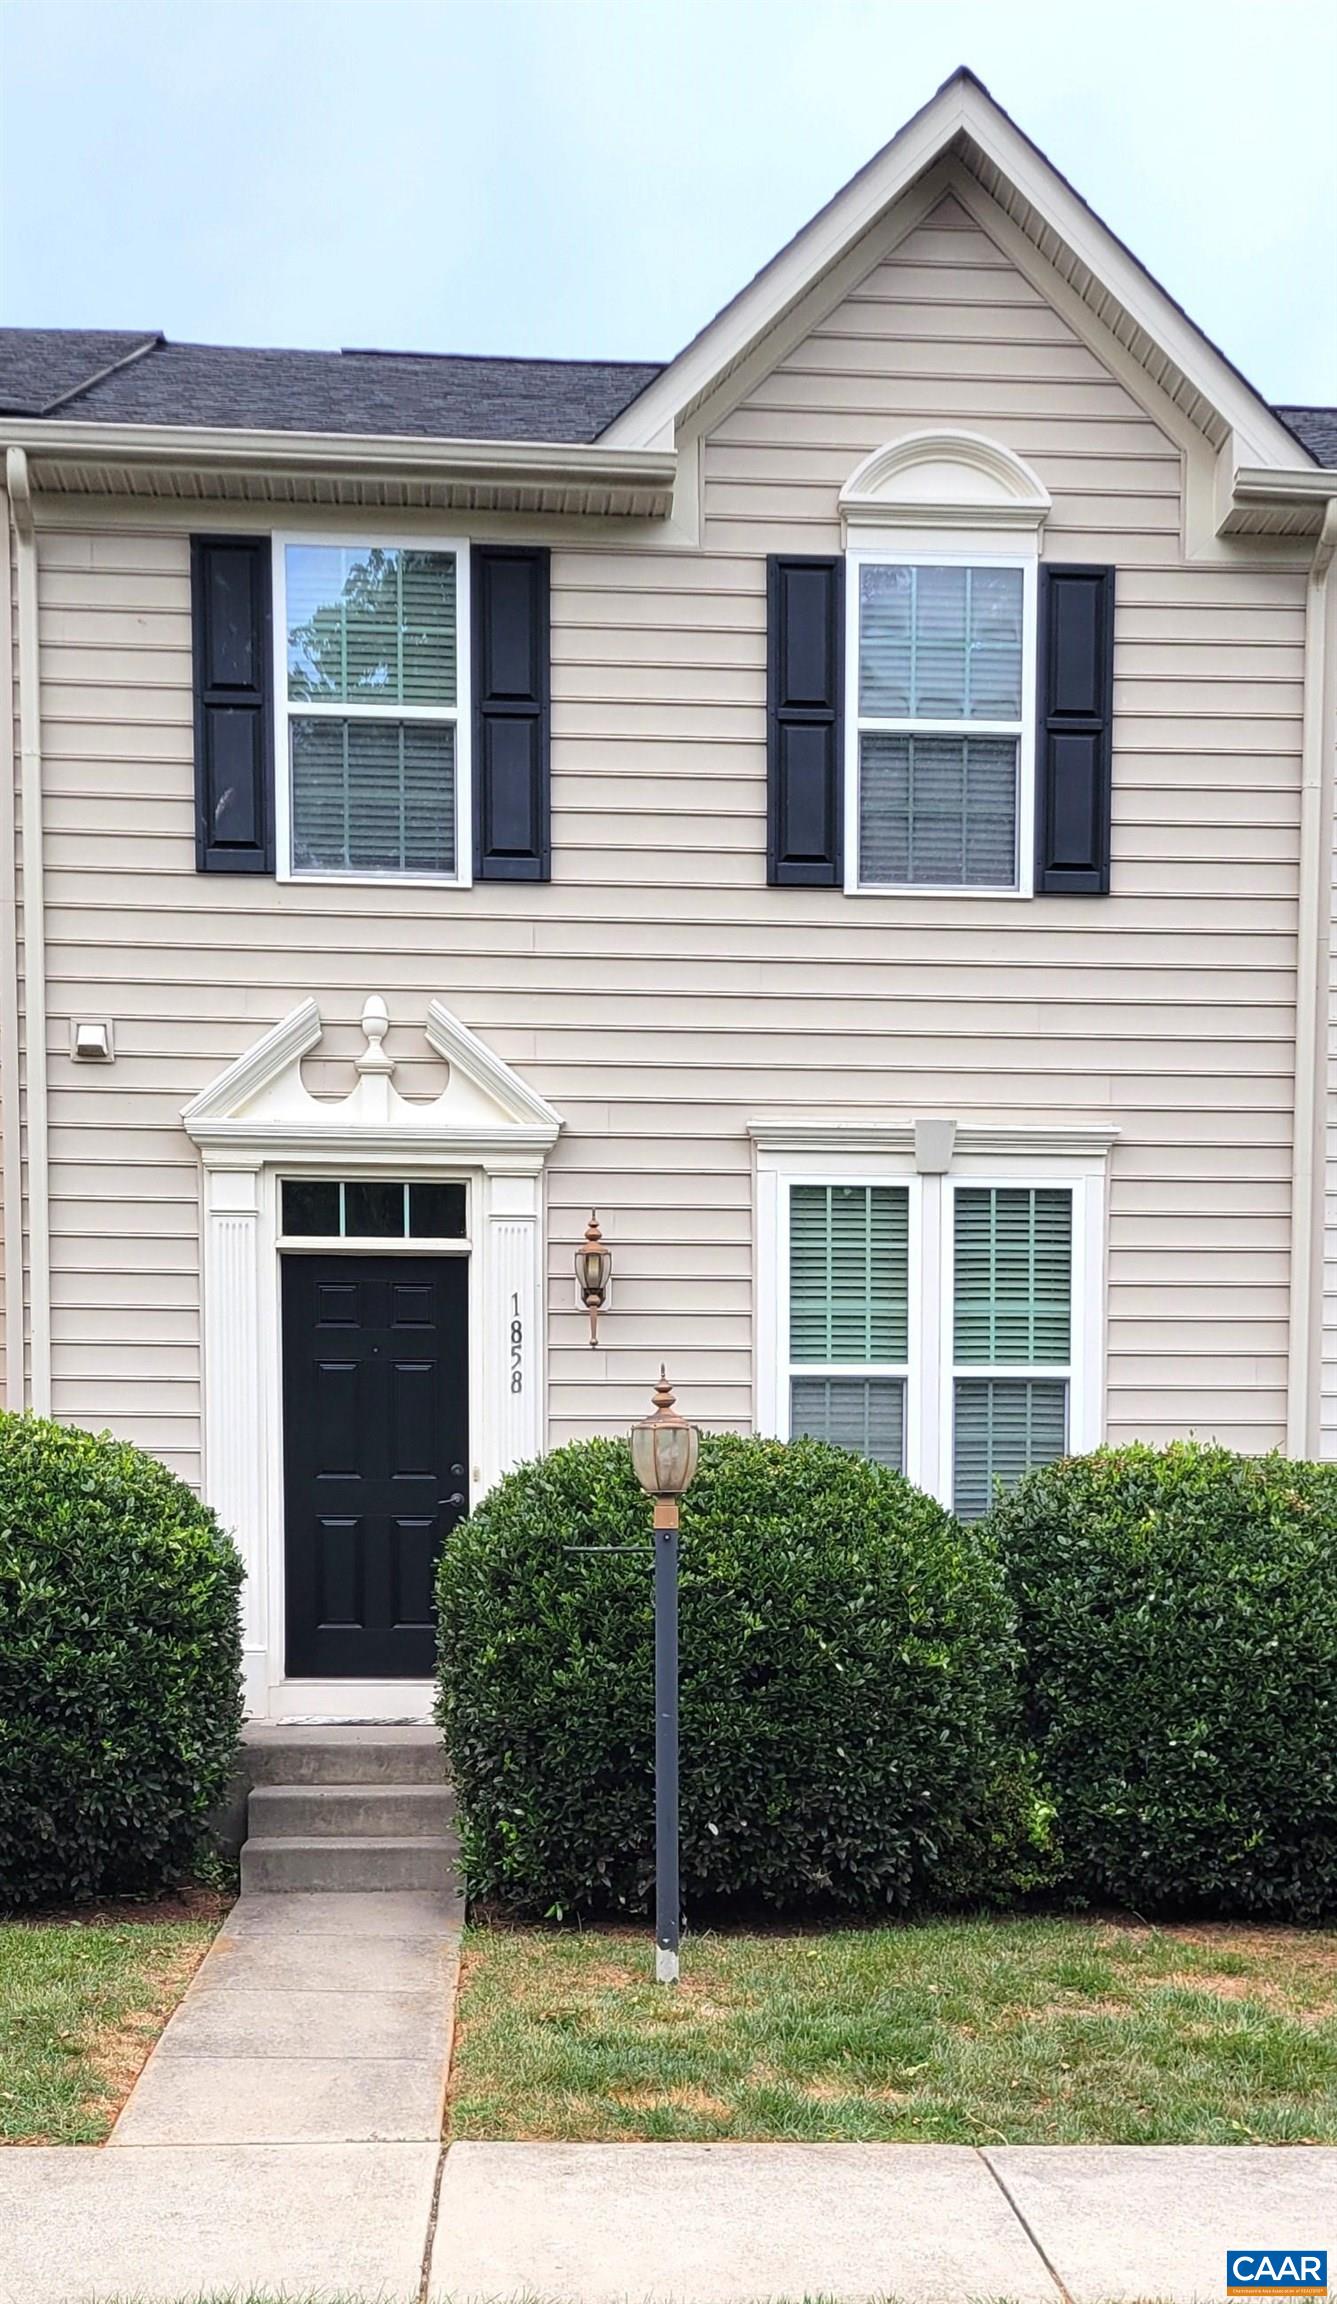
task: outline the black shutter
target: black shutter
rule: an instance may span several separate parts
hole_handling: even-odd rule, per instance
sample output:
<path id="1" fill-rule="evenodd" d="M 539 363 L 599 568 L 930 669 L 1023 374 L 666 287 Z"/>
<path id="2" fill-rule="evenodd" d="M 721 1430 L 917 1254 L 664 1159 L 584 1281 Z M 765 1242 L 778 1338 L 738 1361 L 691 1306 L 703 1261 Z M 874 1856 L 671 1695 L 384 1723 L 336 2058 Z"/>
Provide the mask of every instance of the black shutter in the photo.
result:
<path id="1" fill-rule="evenodd" d="M 844 562 L 838 558 L 774 555 L 768 559 L 767 615 L 768 619 L 768 881 L 772 886 L 842 886 Z"/>
<path id="2" fill-rule="evenodd" d="M 481 879 L 545 882 L 550 876 L 549 552 L 545 549 L 475 546 L 471 555 L 473 644 L 474 872 Z"/>
<path id="3" fill-rule="evenodd" d="M 267 536 L 197 536 L 191 542 L 197 869 L 202 872 L 270 873 L 274 871 L 273 744 L 271 606 L 271 539 Z"/>
<path id="4" fill-rule="evenodd" d="M 1053 566 L 1040 570 L 1036 814 L 1036 893 L 1103 894 L 1110 885 L 1115 574 L 1113 567 Z"/>

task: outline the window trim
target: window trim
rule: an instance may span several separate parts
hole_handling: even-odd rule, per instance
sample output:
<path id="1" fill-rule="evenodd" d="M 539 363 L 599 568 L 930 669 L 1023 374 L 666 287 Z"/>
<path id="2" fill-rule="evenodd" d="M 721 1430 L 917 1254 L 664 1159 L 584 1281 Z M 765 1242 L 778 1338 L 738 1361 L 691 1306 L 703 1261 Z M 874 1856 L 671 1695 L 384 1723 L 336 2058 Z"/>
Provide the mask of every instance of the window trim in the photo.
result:
<path id="1" fill-rule="evenodd" d="M 969 548 L 920 548 L 912 536 L 888 531 L 846 548 L 844 832 L 844 893 L 897 899 L 942 896 L 1011 900 L 1028 899 L 1034 895 L 1038 605 L 1038 540 L 1009 538 L 1005 550 L 973 538 Z M 860 578 L 865 566 L 1015 567 L 1023 574 L 1020 721 L 947 721 L 859 716 Z M 1008 886 L 864 882 L 860 875 L 859 836 L 860 800 L 860 733 L 865 726 L 879 732 L 935 735 L 1016 736 L 1018 748 L 1014 881 Z"/>
<path id="2" fill-rule="evenodd" d="M 274 661 L 274 796 L 276 880 L 308 886 L 368 886 L 469 888 L 473 879 L 472 673 L 472 628 L 468 539 L 433 531 L 416 533 L 378 528 L 360 533 L 342 528 L 276 530 L 272 537 L 272 618 Z M 453 553 L 456 561 L 456 701 L 453 707 L 290 700 L 288 693 L 286 590 L 286 551 L 290 546 Z M 292 717 L 420 722 L 452 725 L 455 730 L 455 778 L 456 868 L 453 874 L 418 871 L 303 871 L 294 868 L 292 857 L 292 763 L 289 724 Z"/>
<path id="3" fill-rule="evenodd" d="M 1067 1447 L 1076 1454 L 1098 1447 L 1104 1435 L 1107 1309 L 1106 1254 L 1109 1141 L 1076 1145 L 1070 1150 L 1028 1150 L 1025 1128 L 1017 1128 L 1015 1152 L 993 1149 L 1005 1131 L 985 1126 L 990 1148 L 972 1152 L 966 1123 L 947 1174 L 917 1173 L 912 1143 L 876 1152 L 845 1150 L 834 1132 L 829 1150 L 787 1151 L 758 1143 L 756 1181 L 757 1237 L 755 1300 L 757 1351 L 754 1407 L 759 1431 L 784 1439 L 790 1435 L 789 1276 L 789 1193 L 793 1184 L 909 1184 L 909 1316 L 905 1459 L 906 1477 L 952 1509 L 955 1362 L 953 1326 L 954 1193 L 957 1186 L 1060 1186 L 1073 1192 L 1071 1313 Z M 973 1374 L 1017 1374 L 1015 1369 L 970 1364 Z M 879 1373 L 871 1364 L 853 1373 Z"/>

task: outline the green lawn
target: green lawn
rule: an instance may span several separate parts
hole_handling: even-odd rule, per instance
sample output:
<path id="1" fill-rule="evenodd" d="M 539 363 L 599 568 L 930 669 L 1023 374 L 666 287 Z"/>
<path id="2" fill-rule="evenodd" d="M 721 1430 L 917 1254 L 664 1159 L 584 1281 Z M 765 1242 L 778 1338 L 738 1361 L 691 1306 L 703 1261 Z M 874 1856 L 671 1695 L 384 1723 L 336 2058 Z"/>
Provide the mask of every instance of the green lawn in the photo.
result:
<path id="1" fill-rule="evenodd" d="M 0 1923 L 0 2143 L 91 2143 L 104 2139 L 143 2062 L 210 1941 L 217 1921 L 208 1917 L 116 1919 L 100 1915 L 94 1919 Z"/>
<path id="2" fill-rule="evenodd" d="M 894 2140 L 987 2143 L 1337 2142 L 1337 1932 L 1221 1926 L 1158 1930 L 1135 1923 L 1039 1918 L 962 1920 L 805 1934 L 703 1935 L 686 1940 L 680 1988 L 655 1986 L 649 1932 L 469 1928 L 451 2088 L 450 2134 L 461 2138 Z"/>

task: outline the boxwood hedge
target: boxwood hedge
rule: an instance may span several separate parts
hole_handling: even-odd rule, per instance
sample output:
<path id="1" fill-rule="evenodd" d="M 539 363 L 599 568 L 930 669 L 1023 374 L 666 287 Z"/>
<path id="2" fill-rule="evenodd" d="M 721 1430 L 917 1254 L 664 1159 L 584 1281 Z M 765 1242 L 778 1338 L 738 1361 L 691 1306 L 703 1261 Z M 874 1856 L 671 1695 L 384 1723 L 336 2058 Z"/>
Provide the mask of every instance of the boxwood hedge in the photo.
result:
<path id="1" fill-rule="evenodd" d="M 1056 1803 L 1069 1880 L 1084 1893 L 1146 1909 L 1184 1907 L 1306 1921 L 1337 1912 L 1337 1466 L 1236 1455 L 1221 1447 L 1184 1443 L 1111 1449 L 1034 1472 L 998 1502 L 988 1523 L 1000 1546 L 1018 1608 L 1031 1732 Z"/>
<path id="2" fill-rule="evenodd" d="M 876 1909 L 938 1896 L 1007 1892 L 1045 1834 L 1019 1745 L 1014 1620 L 990 1537 L 962 1526 L 898 1475 L 819 1442 L 705 1436 L 697 1480 L 683 1503 L 681 1550 L 682 1867 L 685 1898 Z M 596 1440 L 567 1447 L 506 1477 L 449 1540 L 439 1569 L 440 1718 L 452 1757 L 471 1891 L 543 1913 L 641 1909 L 652 1883 L 653 1691 L 650 1514 L 621 1441 Z"/>
<path id="3" fill-rule="evenodd" d="M 240 1557 L 207 1508 L 163 1466 L 126 1443 L 31 1417 L 0 1416 L 0 1906 L 153 1889 L 189 1866 L 207 1812 L 221 1795 L 240 1730 Z"/>

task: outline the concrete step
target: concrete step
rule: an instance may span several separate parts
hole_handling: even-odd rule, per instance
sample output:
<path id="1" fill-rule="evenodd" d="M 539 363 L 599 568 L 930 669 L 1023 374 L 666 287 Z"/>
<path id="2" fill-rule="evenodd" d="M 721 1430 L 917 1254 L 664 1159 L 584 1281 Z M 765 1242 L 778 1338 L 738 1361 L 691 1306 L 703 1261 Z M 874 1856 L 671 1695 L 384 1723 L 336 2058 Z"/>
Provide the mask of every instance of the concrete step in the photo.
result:
<path id="1" fill-rule="evenodd" d="M 457 1843 L 453 1835 L 408 1838 L 250 1837 L 240 1852 L 242 1893 L 297 1891 L 453 1890 L 457 1885 Z"/>
<path id="2" fill-rule="evenodd" d="M 266 1839 L 295 1838 L 381 1839 L 437 1838 L 449 1834 L 455 1814 L 454 1789 L 441 1784 L 395 1783 L 323 1783 L 261 1784 L 251 1791 L 248 1809 L 249 1834 Z"/>
<path id="3" fill-rule="evenodd" d="M 243 1758 L 250 1784 L 310 1785 L 315 1784 L 443 1784 L 447 1779 L 446 1758 L 438 1731 L 431 1725 L 336 1724 L 318 1726 L 251 1723 L 243 1730 Z"/>

